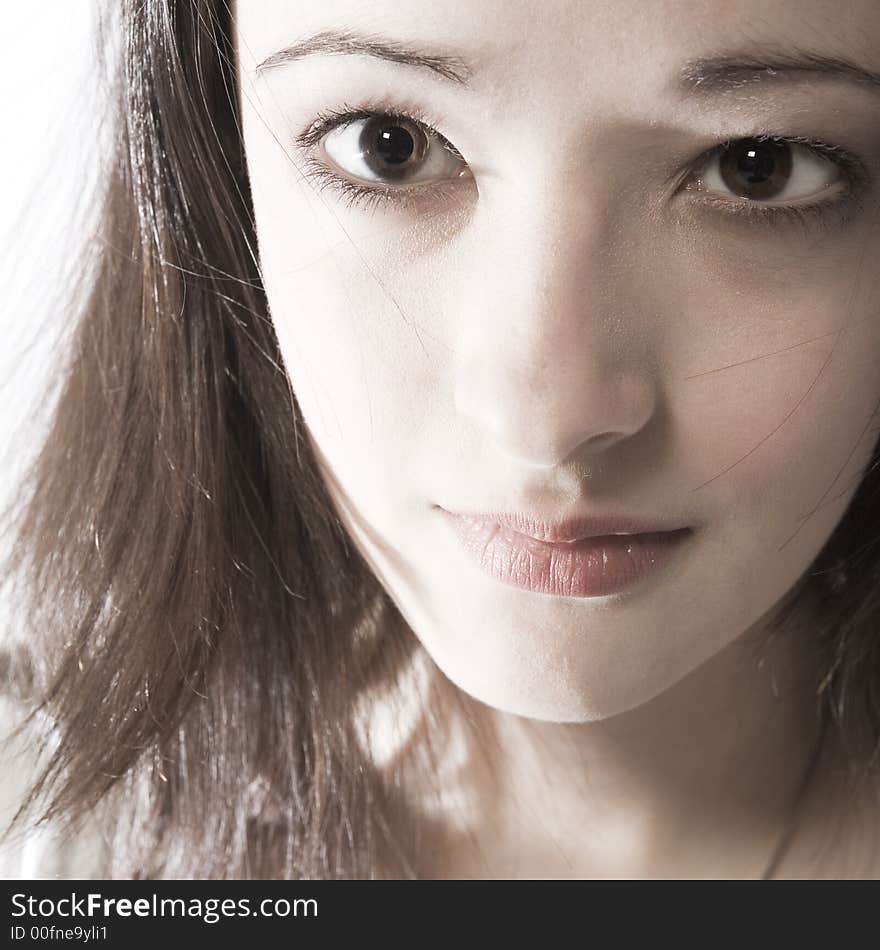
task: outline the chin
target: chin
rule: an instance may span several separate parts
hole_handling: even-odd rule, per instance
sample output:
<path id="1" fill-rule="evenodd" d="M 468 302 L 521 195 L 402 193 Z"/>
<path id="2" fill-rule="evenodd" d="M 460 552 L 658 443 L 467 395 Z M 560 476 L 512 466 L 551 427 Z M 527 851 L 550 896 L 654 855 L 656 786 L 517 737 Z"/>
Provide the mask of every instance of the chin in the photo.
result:
<path id="1" fill-rule="evenodd" d="M 700 657 L 684 668 L 674 668 L 669 664 L 658 664 L 655 657 L 638 662 L 619 650 L 616 657 L 602 657 L 584 649 L 578 654 L 537 648 L 533 642 L 531 649 L 498 649 L 490 651 L 494 662 L 484 662 L 474 651 L 460 653 L 426 647 L 437 665 L 448 680 L 474 700 L 499 711 L 536 720 L 564 723 L 581 723 L 602 721 L 643 706 L 680 682 L 702 662 Z"/>

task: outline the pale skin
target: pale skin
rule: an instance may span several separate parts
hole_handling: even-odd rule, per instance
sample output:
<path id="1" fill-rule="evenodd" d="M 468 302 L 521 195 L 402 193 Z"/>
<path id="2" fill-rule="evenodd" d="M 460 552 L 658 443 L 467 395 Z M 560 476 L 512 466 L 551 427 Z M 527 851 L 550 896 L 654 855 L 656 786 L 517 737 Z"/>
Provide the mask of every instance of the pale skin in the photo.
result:
<path id="1" fill-rule="evenodd" d="M 776 641 L 760 667 L 751 661 L 750 644 L 822 548 L 846 510 L 876 442 L 880 376 L 880 123 L 880 86 L 800 69 L 731 88 L 679 88 L 684 64 L 725 54 L 739 60 L 806 50 L 880 72 L 880 10 L 872 0 L 848 4 L 845 18 L 832 0 L 612 0 L 529 2 L 291 3 L 278 0 L 239 0 L 235 7 L 243 128 L 266 288 L 286 367 L 329 486 L 348 530 L 472 719 L 494 737 L 480 755 L 468 747 L 446 786 L 466 803 L 442 815 L 454 836 L 417 859 L 425 877 L 760 877 L 789 818 L 793 797 L 816 742 L 808 632 Z M 618 602 L 566 598 L 515 589 L 474 570 L 438 517 L 436 507 L 534 512 L 547 516 L 614 511 L 679 518 L 696 529 L 689 550 L 661 580 Z M 343 137 L 296 144 L 320 113 L 350 109 L 416 113 L 458 150 L 460 165 L 443 152 L 429 174 L 383 204 L 364 205 L 308 175 L 308 156 L 365 185 Z M 805 797 L 797 832 L 776 876 L 873 877 L 879 872 L 876 801 L 844 797 L 837 749 L 827 747 Z M 738 214 L 749 200 L 700 163 L 718 144 L 760 134 L 819 141 L 855 157 L 864 174 L 857 182 L 806 145 L 794 145 L 786 190 L 764 204 L 801 208 L 829 201 L 809 222 Z M 461 65 L 467 84 L 426 69 L 344 47 L 270 60 L 280 50 L 326 31 L 366 34 Z"/>

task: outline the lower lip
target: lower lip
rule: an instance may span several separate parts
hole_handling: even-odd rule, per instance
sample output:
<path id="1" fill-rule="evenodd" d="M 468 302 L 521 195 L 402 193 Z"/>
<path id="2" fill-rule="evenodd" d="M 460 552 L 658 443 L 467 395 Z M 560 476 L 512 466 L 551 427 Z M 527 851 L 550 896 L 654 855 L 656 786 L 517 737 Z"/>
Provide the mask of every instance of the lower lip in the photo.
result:
<path id="1" fill-rule="evenodd" d="M 692 534 L 690 529 L 647 534 L 611 535 L 572 542 L 544 542 L 496 523 L 454 514 L 442 509 L 467 554 L 472 555 L 481 569 L 494 579 L 521 589 L 560 596 L 584 598 L 608 596 L 626 590 L 656 571 L 668 561 Z"/>

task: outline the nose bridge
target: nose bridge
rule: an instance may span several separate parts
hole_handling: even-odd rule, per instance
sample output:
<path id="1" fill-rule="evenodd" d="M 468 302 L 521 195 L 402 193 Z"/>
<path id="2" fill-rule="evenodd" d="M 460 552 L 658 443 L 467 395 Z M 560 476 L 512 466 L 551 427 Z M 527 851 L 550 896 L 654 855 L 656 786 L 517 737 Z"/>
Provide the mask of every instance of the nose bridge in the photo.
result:
<path id="1" fill-rule="evenodd" d="M 641 430 L 654 411 L 654 381 L 649 373 L 644 328 L 635 325 L 634 303 L 626 289 L 633 284 L 613 254 L 614 221 L 602 207 L 559 194 L 554 198 L 545 190 L 528 201 L 520 195 L 519 214 L 501 225 L 486 218 L 480 224 L 488 233 L 475 244 L 481 250 L 471 256 L 456 369 L 455 398 L 457 410 L 468 417 L 508 455 L 543 467 L 558 464 L 577 451 L 596 453 Z"/>

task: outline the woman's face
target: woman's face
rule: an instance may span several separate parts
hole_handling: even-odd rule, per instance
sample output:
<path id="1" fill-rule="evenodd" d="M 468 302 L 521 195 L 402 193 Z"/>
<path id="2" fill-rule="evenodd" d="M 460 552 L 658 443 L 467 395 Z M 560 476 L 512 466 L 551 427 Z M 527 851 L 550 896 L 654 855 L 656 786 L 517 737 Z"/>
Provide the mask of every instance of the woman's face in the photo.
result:
<path id="1" fill-rule="evenodd" d="M 489 706 L 545 720 L 599 719 L 644 704 L 766 618 L 816 557 L 847 507 L 874 446 L 880 390 L 879 237 L 880 87 L 842 64 L 880 72 L 880 8 L 874 0 L 812 0 L 607 0 L 386 2 L 239 0 L 235 10 L 245 140 L 266 290 L 284 359 L 307 429 L 344 523 L 427 650 L 453 683 Z M 576 516 L 629 516 L 692 529 L 653 568 L 621 588 L 613 583 L 645 538 L 551 546 L 489 527 L 465 545 L 445 512 L 507 512 L 549 522 Z"/>

